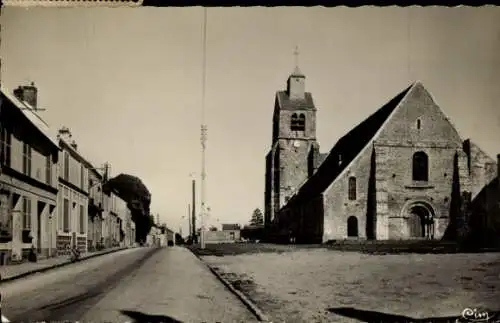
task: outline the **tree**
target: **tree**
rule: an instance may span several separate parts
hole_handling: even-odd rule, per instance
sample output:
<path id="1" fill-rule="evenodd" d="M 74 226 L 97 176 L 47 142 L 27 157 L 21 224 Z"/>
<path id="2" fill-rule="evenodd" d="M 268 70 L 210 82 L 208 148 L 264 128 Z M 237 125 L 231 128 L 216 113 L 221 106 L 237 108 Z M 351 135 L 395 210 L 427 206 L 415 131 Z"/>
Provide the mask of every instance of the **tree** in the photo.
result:
<path id="1" fill-rule="evenodd" d="M 250 221 L 250 224 L 253 226 L 259 226 L 263 225 L 264 221 L 262 213 L 260 209 L 258 208 L 256 208 L 253 212 L 252 217 Z"/>
<path id="2" fill-rule="evenodd" d="M 146 240 L 146 237 L 154 224 L 154 217 L 149 216 L 150 214 L 149 210 L 151 201 L 151 195 L 149 191 L 139 178 L 135 176 L 127 174 L 120 174 L 117 176 L 110 179 L 104 184 L 103 191 L 107 194 L 113 192 L 126 202 L 128 207 L 131 212 L 133 220 L 136 226 L 136 242 L 142 242 Z"/>

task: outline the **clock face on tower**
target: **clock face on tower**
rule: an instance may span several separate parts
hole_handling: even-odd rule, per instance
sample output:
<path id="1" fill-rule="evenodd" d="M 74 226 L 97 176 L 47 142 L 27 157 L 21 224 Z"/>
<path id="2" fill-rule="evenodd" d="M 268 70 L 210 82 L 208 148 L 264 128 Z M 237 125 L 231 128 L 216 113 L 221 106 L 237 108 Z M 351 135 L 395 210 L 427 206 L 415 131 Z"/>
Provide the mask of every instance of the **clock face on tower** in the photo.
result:
<path id="1" fill-rule="evenodd" d="M 296 148 L 300 147 L 300 141 L 296 140 L 293 142 L 293 146 Z"/>

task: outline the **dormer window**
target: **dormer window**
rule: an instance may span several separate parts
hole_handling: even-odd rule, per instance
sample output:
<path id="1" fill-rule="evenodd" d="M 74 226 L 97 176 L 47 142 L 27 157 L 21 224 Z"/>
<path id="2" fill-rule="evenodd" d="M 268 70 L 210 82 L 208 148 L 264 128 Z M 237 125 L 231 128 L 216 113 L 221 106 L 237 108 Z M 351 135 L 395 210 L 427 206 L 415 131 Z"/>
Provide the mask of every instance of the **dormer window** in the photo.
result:
<path id="1" fill-rule="evenodd" d="M 305 121 L 305 116 L 303 113 L 299 114 L 293 113 L 291 117 L 291 122 L 290 126 L 292 131 L 304 131 L 305 129 L 305 125 L 306 119 Z"/>

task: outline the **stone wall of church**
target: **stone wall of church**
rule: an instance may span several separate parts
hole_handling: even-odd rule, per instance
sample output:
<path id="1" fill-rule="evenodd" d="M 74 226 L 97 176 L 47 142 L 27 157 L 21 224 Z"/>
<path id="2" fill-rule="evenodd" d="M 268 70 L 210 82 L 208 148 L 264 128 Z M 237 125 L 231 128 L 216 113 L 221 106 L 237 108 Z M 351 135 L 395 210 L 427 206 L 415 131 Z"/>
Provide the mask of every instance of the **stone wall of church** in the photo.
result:
<path id="1" fill-rule="evenodd" d="M 443 236 L 449 224 L 451 199 L 453 184 L 454 164 L 456 149 L 445 146 L 422 146 L 396 146 L 379 144 L 376 148 L 376 154 L 385 154 L 384 170 L 377 169 L 377 173 L 384 172 L 382 176 L 386 179 L 388 214 L 388 239 L 402 239 L 411 238 L 410 226 L 417 221 L 416 216 L 411 213 L 411 206 L 421 204 L 431 210 L 435 223 L 435 238 L 439 239 Z M 412 156 L 417 151 L 424 151 L 429 158 L 429 180 L 425 182 L 416 182 L 412 180 Z"/>
<path id="2" fill-rule="evenodd" d="M 308 157 L 313 141 L 308 141 L 302 140 L 296 141 L 301 145 L 297 147 L 292 140 L 280 140 L 279 147 L 281 153 L 280 164 L 280 187 L 281 185 L 280 207 L 284 206 L 288 200 L 288 198 L 308 179 Z"/>
<path id="3" fill-rule="evenodd" d="M 380 240 L 417 238 L 420 234 L 419 217 L 411 212 L 413 205 L 419 205 L 426 209 L 434 216 L 434 238 L 438 239 L 443 236 L 449 224 L 451 196 L 453 185 L 455 165 L 455 155 L 459 152 L 460 182 L 467 169 L 466 157 L 462 150 L 462 141 L 455 129 L 421 84 L 417 84 L 413 87 L 375 137 L 373 146 L 365 148 L 360 154 L 325 192 L 325 240 L 347 238 L 348 218 L 353 215 L 358 219 L 359 237 L 364 238 L 368 237 Z M 413 181 L 413 154 L 419 151 L 425 152 L 428 158 L 428 181 Z M 356 177 L 357 192 L 356 201 L 348 201 L 348 181 L 351 176 Z M 366 220 L 369 214 L 374 214 L 373 224 Z M 373 192 L 369 192 L 370 181 L 373 181 Z M 373 164 L 372 159 L 373 149 L 375 151 Z M 374 174 L 370 177 L 370 170 L 374 170 Z M 373 201 L 368 200 L 371 195 Z"/>
<path id="4" fill-rule="evenodd" d="M 348 218 L 352 216 L 356 217 L 358 236 L 363 239 L 367 237 L 367 208 L 369 200 L 369 187 L 372 151 L 371 147 L 367 147 L 363 152 L 354 159 L 349 168 L 344 171 L 332 184 L 324 193 L 324 226 L 323 241 L 343 239 L 348 238 Z M 349 177 L 356 177 L 356 200 L 349 200 L 348 195 Z"/>

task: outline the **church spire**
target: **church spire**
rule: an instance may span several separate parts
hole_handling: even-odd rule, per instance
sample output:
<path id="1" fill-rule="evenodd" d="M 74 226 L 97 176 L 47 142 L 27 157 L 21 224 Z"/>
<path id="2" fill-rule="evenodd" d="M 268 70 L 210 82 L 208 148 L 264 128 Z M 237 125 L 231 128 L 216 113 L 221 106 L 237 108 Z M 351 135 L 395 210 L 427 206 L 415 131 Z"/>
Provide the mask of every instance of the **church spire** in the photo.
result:
<path id="1" fill-rule="evenodd" d="M 298 46 L 296 46 L 293 55 L 294 53 L 295 59 L 295 65 L 294 70 L 291 75 L 292 76 L 297 76 L 302 77 L 305 75 L 300 71 L 298 61 L 299 51 Z"/>
<path id="2" fill-rule="evenodd" d="M 287 81 L 287 91 L 289 98 L 293 100 L 300 99 L 304 99 L 305 93 L 305 76 L 300 70 L 298 66 L 298 54 L 299 56 L 298 46 L 296 46 L 294 51 L 295 61 L 295 69 L 289 77 Z"/>

